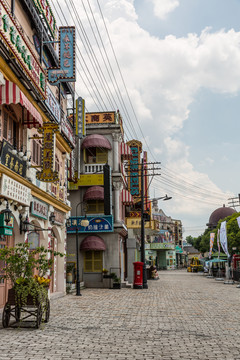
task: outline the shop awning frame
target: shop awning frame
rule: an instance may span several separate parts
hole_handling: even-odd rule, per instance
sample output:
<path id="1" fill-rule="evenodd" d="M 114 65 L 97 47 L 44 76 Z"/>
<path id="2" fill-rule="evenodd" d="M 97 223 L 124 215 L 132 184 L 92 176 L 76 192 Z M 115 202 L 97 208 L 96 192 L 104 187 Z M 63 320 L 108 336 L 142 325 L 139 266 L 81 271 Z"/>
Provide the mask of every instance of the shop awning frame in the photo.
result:
<path id="1" fill-rule="evenodd" d="M 120 151 L 121 155 L 124 160 L 128 160 L 132 159 L 132 153 L 131 149 L 127 144 L 122 142 L 121 144 L 120 142 Z"/>
<path id="2" fill-rule="evenodd" d="M 132 205 L 134 202 L 133 196 L 131 194 L 128 190 L 124 189 L 122 191 L 122 203 L 125 205 Z"/>

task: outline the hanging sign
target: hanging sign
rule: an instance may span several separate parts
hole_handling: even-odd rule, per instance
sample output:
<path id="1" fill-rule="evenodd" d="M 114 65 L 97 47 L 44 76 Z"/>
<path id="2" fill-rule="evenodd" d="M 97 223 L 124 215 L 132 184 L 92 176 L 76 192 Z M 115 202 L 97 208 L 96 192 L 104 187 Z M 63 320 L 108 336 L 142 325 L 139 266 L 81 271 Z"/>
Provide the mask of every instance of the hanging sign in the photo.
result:
<path id="1" fill-rule="evenodd" d="M 220 230 L 220 241 L 222 248 L 224 252 L 228 257 L 230 256 L 228 251 L 227 236 L 227 228 L 226 221 L 224 221 L 221 223 Z"/>
<path id="2" fill-rule="evenodd" d="M 56 85 L 60 82 L 76 82 L 75 67 L 75 27 L 59 27 L 59 40 L 60 44 L 59 49 L 59 60 L 60 68 L 50 68 L 48 71 L 48 80 L 51 85 Z"/>
<path id="3" fill-rule="evenodd" d="M 48 85 L 46 88 L 47 98 L 45 101 L 46 104 L 51 113 L 57 121 L 59 123 L 60 123 L 60 119 L 61 111 L 60 105 L 57 100 L 56 98 L 49 87 Z"/>
<path id="4" fill-rule="evenodd" d="M 85 120 L 86 122 L 85 115 L 85 100 L 80 97 L 76 100 L 76 135 L 80 138 L 81 138 L 86 135 L 86 132 L 85 127 L 86 127 Z"/>
<path id="5" fill-rule="evenodd" d="M 26 161 L 25 161 L 17 155 L 12 154 L 13 147 L 7 142 L 3 139 L 2 145 L 0 158 L 1 164 L 2 164 L 11 170 L 25 178 L 27 169 Z"/>
<path id="6" fill-rule="evenodd" d="M 215 233 L 210 233 L 210 248 L 209 255 L 209 259 L 211 259 L 212 252 L 213 246 L 215 235 Z"/>
<path id="7" fill-rule="evenodd" d="M 4 42 L 14 55 L 21 66 L 26 72 L 33 82 L 41 95 L 42 95 L 45 100 L 46 97 L 46 75 L 34 53 L 32 51 L 24 37 L 22 31 L 16 21 L 12 16 L 8 8 L 3 0 L 0 0 L 0 35 Z"/>
<path id="8" fill-rule="evenodd" d="M 75 139 L 73 129 L 68 119 L 68 118 L 64 117 L 66 118 L 62 118 L 61 123 L 61 133 L 65 136 L 67 141 L 70 142 L 74 147 L 75 145 Z"/>
<path id="9" fill-rule="evenodd" d="M 55 162 L 55 141 L 56 133 L 59 132 L 59 127 L 57 124 L 49 123 L 45 123 L 41 129 L 38 131 L 43 133 L 43 138 L 42 157 L 41 162 L 42 170 L 41 172 L 37 172 L 36 176 L 38 180 L 45 182 L 54 182 L 59 180 L 59 174 L 58 172 L 54 170 Z"/>
<path id="10" fill-rule="evenodd" d="M 32 0 L 35 6 L 39 12 L 43 17 L 46 24 L 53 38 L 55 38 L 57 30 L 56 25 L 56 21 L 50 6 L 48 0 Z"/>
<path id="11" fill-rule="evenodd" d="M 134 140 L 130 140 L 132 141 L 127 142 L 127 144 L 130 148 L 132 153 L 132 159 L 130 159 L 128 163 L 129 165 L 129 170 L 128 168 L 129 175 L 128 182 L 128 186 L 130 190 L 131 195 L 139 201 L 140 201 L 141 186 L 140 181 L 140 173 L 141 175 L 140 166 L 140 155 L 142 151 L 142 144 L 140 141 Z"/>
<path id="12" fill-rule="evenodd" d="M 1 197 L 5 197 L 9 199 L 11 199 L 20 203 L 23 205 L 30 206 L 31 196 L 31 189 L 21 184 L 21 183 L 16 181 L 4 174 L 2 174 L 1 183 Z"/>

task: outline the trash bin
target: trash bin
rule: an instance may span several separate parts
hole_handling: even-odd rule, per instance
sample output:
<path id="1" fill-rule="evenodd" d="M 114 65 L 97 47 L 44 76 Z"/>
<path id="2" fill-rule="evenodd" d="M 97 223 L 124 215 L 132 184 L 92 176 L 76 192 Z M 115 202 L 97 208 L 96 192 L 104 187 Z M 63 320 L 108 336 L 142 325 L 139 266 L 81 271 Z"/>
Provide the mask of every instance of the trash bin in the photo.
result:
<path id="1" fill-rule="evenodd" d="M 134 281 L 133 288 L 136 289 L 142 289 L 143 287 L 143 262 L 135 262 L 133 263 L 134 267 Z"/>

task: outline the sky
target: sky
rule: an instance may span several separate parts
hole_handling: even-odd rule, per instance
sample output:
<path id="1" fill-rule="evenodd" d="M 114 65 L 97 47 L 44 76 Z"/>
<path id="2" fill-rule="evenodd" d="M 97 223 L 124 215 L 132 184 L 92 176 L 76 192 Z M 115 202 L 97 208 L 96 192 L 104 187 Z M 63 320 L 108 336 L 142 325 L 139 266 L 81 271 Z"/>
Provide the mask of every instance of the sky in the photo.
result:
<path id="1" fill-rule="evenodd" d="M 165 202 L 159 200 L 159 207 L 169 216 L 182 221 L 184 230 L 183 237 L 190 235 L 197 236 L 204 232 L 210 216 L 215 209 L 228 204 L 228 199 L 237 197 L 240 190 L 238 178 L 239 174 L 239 157 L 240 149 L 238 120 L 240 113 L 240 24 L 239 20 L 240 8 L 240 0 L 83 0 L 55 0 L 50 2 L 59 25 L 77 25 L 77 75 L 76 90 L 79 96 L 85 97 L 87 110 L 93 112 L 119 109 L 123 117 L 126 141 L 135 138 L 143 142 L 143 149 L 147 151 L 149 161 L 161 161 L 161 176 L 155 176 L 151 183 L 150 197 L 172 196 L 172 200 Z M 113 101 L 108 100 L 107 91 L 104 92 L 101 79 L 105 79 Z"/>

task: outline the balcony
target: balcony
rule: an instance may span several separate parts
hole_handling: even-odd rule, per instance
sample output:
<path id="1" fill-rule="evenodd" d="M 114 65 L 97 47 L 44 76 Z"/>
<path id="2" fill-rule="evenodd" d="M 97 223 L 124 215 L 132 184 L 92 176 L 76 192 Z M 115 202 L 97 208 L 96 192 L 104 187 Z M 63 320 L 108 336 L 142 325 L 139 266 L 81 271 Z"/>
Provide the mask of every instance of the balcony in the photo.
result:
<path id="1" fill-rule="evenodd" d="M 105 164 L 96 164 L 91 163 L 87 164 L 84 164 L 84 173 L 86 174 L 103 173 L 103 168 Z"/>

